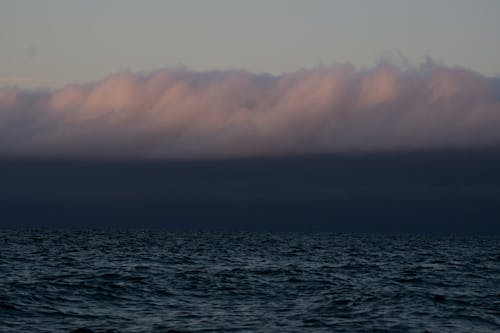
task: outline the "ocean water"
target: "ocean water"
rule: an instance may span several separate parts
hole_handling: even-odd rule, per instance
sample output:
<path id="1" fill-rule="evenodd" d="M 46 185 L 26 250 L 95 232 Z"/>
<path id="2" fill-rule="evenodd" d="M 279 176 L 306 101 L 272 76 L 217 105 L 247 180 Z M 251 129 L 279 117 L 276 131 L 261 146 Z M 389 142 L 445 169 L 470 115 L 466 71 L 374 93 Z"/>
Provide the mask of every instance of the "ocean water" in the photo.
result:
<path id="1" fill-rule="evenodd" d="M 500 332 L 500 237 L 447 237 L 411 235 L 329 234 L 297 234 L 230 232 L 170 232 L 157 230 L 41 229 L 0 229 L 0 332 L 7 332 L 109 332 L 397 332 Z"/>

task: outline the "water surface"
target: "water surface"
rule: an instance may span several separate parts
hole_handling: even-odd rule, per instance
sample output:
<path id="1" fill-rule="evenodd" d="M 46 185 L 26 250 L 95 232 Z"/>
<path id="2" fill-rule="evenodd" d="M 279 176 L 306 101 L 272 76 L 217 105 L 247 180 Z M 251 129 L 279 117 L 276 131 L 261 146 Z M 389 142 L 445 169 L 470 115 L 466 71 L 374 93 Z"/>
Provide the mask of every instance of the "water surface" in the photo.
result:
<path id="1" fill-rule="evenodd" d="M 87 328 L 95 332 L 207 332 L 211 331 L 252 332 L 495 332 L 500 331 L 500 239 L 496 237 L 447 237 L 407 235 L 329 234 L 222 232 L 170 232 L 158 230 L 50 229 L 0 229 L 0 332 L 70 332 L 79 328 Z"/>

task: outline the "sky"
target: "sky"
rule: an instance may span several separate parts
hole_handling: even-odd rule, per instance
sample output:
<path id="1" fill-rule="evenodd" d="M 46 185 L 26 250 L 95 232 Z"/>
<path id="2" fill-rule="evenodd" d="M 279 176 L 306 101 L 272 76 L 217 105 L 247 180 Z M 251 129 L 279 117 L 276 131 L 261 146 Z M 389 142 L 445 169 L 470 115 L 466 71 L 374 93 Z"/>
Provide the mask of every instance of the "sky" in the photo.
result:
<path id="1" fill-rule="evenodd" d="M 104 159 L 202 159 L 436 149 L 463 149 L 500 146 L 500 45 L 498 41 L 500 1 L 284 1 L 222 1 L 3 1 L 0 13 L 0 158 L 21 157 Z"/>
<path id="2" fill-rule="evenodd" d="M 500 43 L 497 35 L 500 30 L 500 2 L 495 0 L 431 0 L 409 1 L 404 0 L 352 1 L 319 0 L 307 1 L 286 0 L 262 1 L 194 1 L 190 0 L 174 1 L 89 0 L 85 1 L 47 0 L 0 0 L 0 86 L 41 87 L 58 88 L 70 83 L 82 83 L 101 79 L 110 74 L 127 70 L 147 72 L 161 68 L 177 68 L 185 66 L 195 71 L 241 69 L 257 73 L 270 73 L 277 75 L 324 64 L 349 63 L 359 68 L 372 67 L 384 58 L 399 64 L 419 64 L 429 56 L 436 62 L 452 67 L 460 66 L 487 76 L 498 76 L 500 72 Z"/>
<path id="3" fill-rule="evenodd" d="M 0 197 L 1 225 L 160 226 L 174 228 L 195 228 L 464 233 L 500 233 L 500 176 L 500 38 L 500 1 L 494 0 L 278 1 L 138 1 L 0 0 Z"/>

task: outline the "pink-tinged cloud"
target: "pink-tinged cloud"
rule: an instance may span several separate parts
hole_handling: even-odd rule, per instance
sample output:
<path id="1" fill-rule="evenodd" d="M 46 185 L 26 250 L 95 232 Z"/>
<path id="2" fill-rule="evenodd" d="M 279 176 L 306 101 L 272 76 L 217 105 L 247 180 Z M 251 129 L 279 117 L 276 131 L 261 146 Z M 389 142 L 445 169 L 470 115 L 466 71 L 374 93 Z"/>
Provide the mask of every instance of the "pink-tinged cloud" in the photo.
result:
<path id="1" fill-rule="evenodd" d="M 445 148 L 465 148 L 487 146 L 500 146 L 500 79 L 485 77 L 464 69 L 444 67 L 429 62 L 417 67 L 402 69 L 385 63 L 367 70 L 358 70 L 349 64 L 303 70 L 278 76 L 258 75 L 243 71 L 198 72 L 166 69 L 147 74 L 120 73 L 86 85 L 71 85 L 53 92 L 39 92 L 9 88 L 0 89 L 0 156 L 64 157 L 75 158 L 217 158 L 251 156 Z"/>

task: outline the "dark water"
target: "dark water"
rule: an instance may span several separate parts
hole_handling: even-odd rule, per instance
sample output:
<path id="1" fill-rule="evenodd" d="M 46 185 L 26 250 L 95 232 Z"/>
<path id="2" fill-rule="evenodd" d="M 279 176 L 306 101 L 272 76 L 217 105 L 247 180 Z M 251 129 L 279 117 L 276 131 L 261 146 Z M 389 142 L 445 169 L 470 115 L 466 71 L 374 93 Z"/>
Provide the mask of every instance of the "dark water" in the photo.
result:
<path id="1" fill-rule="evenodd" d="M 493 237 L 447 237 L 404 235 L 398 236 L 326 234 L 218 233 L 176 233 L 153 230 L 0 230 L 0 332 L 66 332 L 85 327 L 95 332 L 198 332 L 202 331 L 267 332 L 496 332 L 500 332 L 500 239 Z"/>

